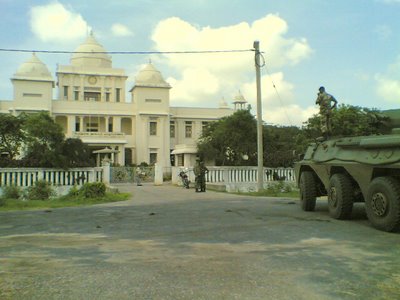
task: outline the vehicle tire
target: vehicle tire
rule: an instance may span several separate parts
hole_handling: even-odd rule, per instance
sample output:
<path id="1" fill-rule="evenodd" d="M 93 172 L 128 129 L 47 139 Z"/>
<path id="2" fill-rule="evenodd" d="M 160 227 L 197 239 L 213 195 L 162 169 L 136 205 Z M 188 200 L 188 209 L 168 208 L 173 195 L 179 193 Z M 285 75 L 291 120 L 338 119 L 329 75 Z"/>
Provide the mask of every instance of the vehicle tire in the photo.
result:
<path id="1" fill-rule="evenodd" d="M 374 227 L 380 230 L 391 232 L 392 231 L 400 231 L 400 185 L 399 181 L 392 177 L 376 177 L 370 184 L 365 201 L 365 207 L 368 218 Z"/>
<path id="2" fill-rule="evenodd" d="M 353 186 L 351 180 L 348 176 L 344 174 L 339 173 L 334 175 L 330 178 L 330 182 L 328 190 L 328 207 L 330 216 L 336 219 L 350 219 L 354 201 L 354 193 Z"/>
<path id="3" fill-rule="evenodd" d="M 305 171 L 301 173 L 300 178 L 299 184 L 300 192 L 300 196 L 301 208 L 305 211 L 314 211 L 316 204 L 316 197 L 317 193 L 316 180 L 315 180 L 313 172 L 309 171 Z"/>

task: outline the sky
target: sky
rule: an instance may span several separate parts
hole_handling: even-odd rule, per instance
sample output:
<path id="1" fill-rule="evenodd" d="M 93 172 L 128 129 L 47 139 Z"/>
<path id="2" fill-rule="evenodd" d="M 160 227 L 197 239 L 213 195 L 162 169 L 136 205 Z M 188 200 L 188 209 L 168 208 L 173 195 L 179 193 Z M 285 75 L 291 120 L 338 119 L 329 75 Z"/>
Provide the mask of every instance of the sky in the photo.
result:
<path id="1" fill-rule="evenodd" d="M 318 88 L 322 86 L 342 104 L 386 110 L 400 108 L 400 0 L 213 0 L 84 0 L 60 0 L 56 1 L 40 0 L 0 0 L 0 49 L 6 49 L 74 51 L 84 41 L 91 30 L 98 41 L 108 51 L 159 51 L 252 50 L 254 41 L 259 41 L 265 64 L 261 69 L 261 86 L 263 119 L 267 124 L 300 126 L 319 110 L 315 104 Z M 171 106 L 198 107 L 218 107 L 222 98 L 232 107 L 233 98 L 240 92 L 256 112 L 256 76 L 253 51 L 200 54 L 153 54 L 131 55 L 112 54 L 113 67 L 126 69 L 128 91 L 133 85 L 137 74 L 150 60 L 172 87 L 170 97 Z M 11 78 L 21 64 L 31 58 L 31 53 L 0 51 L 0 100 L 11 100 L 13 96 Z M 38 58 L 47 65 L 54 78 L 57 65 L 69 65 L 71 54 L 37 53 Z"/>

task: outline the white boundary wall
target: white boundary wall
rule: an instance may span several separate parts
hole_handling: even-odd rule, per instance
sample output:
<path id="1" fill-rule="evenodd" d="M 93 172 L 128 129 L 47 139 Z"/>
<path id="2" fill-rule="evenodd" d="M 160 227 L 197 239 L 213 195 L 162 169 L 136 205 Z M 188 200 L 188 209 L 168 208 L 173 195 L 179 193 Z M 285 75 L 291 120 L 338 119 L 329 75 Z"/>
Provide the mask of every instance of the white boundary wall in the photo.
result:
<path id="1" fill-rule="evenodd" d="M 97 168 L 75 168 L 66 170 L 58 169 L 32 168 L 0 168 L 0 189 L 5 186 L 9 186 L 28 187 L 34 185 L 36 181 L 44 180 L 52 184 L 52 186 L 56 188 L 58 194 L 63 194 L 67 192 L 71 186 L 80 186 L 88 182 L 101 182 L 108 183 L 106 168 L 99 167 Z"/>
<path id="2" fill-rule="evenodd" d="M 234 166 L 221 166 L 219 167 L 212 166 L 207 167 L 209 171 L 206 176 L 206 182 L 209 184 L 218 184 L 225 187 L 227 192 L 236 191 L 256 191 L 257 177 L 258 172 L 257 167 L 249 166 L 242 166 L 238 167 Z M 263 176 L 265 185 L 267 187 L 269 183 L 279 180 L 289 183 L 296 183 L 294 168 L 264 168 Z M 194 183 L 195 179 L 193 168 L 176 167 L 172 167 L 172 184 L 181 185 L 181 180 L 178 175 L 181 170 L 186 171 L 191 182 Z"/>

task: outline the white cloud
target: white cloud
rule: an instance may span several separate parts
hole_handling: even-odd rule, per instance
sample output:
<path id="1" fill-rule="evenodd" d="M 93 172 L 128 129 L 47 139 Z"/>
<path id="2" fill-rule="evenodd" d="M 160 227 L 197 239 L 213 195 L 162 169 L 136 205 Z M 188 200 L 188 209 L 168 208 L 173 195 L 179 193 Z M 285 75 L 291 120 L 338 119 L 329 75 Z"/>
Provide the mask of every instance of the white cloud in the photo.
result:
<path id="1" fill-rule="evenodd" d="M 252 23 L 243 22 L 233 25 L 216 28 L 196 26 L 176 17 L 169 18 L 159 22 L 154 31 L 152 37 L 157 51 L 224 50 L 253 49 L 253 42 L 256 40 L 260 41 L 260 50 L 264 52 L 264 56 L 269 70 L 279 70 L 284 66 L 293 66 L 308 58 L 313 52 L 305 38 L 287 38 L 288 23 L 277 15 L 270 14 Z M 216 102 L 224 96 L 229 104 L 240 88 L 246 99 L 255 99 L 255 80 L 254 51 L 236 53 L 190 54 L 166 54 L 159 58 L 159 63 L 165 64 L 174 71 L 175 75 L 167 80 L 172 85 L 171 96 L 171 101 L 173 105 L 185 103 L 196 104 L 200 106 Z M 276 80 L 276 85 L 282 98 L 288 101 L 287 105 L 293 101 L 293 86 L 285 81 L 282 73 L 277 73 L 273 76 Z M 272 88 L 266 90 L 263 98 L 265 103 L 275 104 L 271 99 Z M 254 103 L 248 101 L 254 107 Z"/>
<path id="2" fill-rule="evenodd" d="M 167 81 L 174 87 L 171 91 L 171 99 L 184 99 L 188 102 L 195 102 L 200 100 L 195 96 L 203 94 L 207 96 L 208 98 L 218 92 L 220 81 L 219 83 L 219 79 L 205 68 L 198 67 L 200 68 L 192 68 L 184 70 L 182 74 L 182 78 L 179 80 L 172 78 L 168 78 Z"/>
<path id="3" fill-rule="evenodd" d="M 113 35 L 123 37 L 132 36 L 134 35 L 132 31 L 126 26 L 122 24 L 118 23 L 116 23 L 112 25 L 111 30 Z"/>
<path id="4" fill-rule="evenodd" d="M 377 85 L 377 92 L 378 96 L 382 97 L 382 99 L 388 102 L 395 103 L 400 103 L 400 80 L 389 78 L 381 75 L 377 75 L 376 77 Z"/>
<path id="5" fill-rule="evenodd" d="M 299 126 L 314 114 L 318 112 L 318 108 L 315 106 L 304 108 L 300 107 L 296 102 L 295 96 L 293 92 L 294 86 L 285 80 L 283 72 L 279 72 L 266 76 L 262 76 L 261 80 L 262 92 L 262 104 L 263 120 L 268 123 L 283 125 L 292 125 Z M 257 110 L 256 97 L 256 82 L 251 82 L 243 85 L 241 89 L 246 99 L 252 107 L 254 112 Z"/>
<path id="6" fill-rule="evenodd" d="M 376 89 L 378 96 L 380 96 L 382 100 L 392 103 L 400 103 L 400 55 L 393 64 L 389 65 L 385 74 L 375 74 L 376 85 Z"/>
<path id="7" fill-rule="evenodd" d="M 85 37 L 89 28 L 88 25 L 81 15 L 76 13 L 57 2 L 54 2 L 46 5 L 32 7 L 31 12 L 31 18 L 30 22 L 32 31 L 38 38 L 44 42 L 67 42 Z"/>
<path id="8" fill-rule="evenodd" d="M 312 106 L 305 108 L 303 108 L 296 104 L 293 104 L 282 107 L 278 107 L 274 108 L 269 111 L 263 113 L 263 120 L 269 124 L 270 123 L 277 125 L 283 125 L 302 126 L 304 122 L 314 115 L 318 113 L 318 109 L 316 107 Z"/>

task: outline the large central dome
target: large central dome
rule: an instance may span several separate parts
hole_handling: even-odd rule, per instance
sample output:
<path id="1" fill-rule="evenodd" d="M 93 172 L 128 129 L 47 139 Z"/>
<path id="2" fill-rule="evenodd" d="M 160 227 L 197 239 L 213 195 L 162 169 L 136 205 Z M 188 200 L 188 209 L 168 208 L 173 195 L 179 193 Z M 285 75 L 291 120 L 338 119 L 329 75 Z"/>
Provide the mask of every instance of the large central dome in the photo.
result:
<path id="1" fill-rule="evenodd" d="M 79 46 L 77 48 L 71 58 L 71 65 L 79 67 L 91 67 L 112 68 L 112 61 L 110 56 L 105 52 L 107 52 L 102 45 L 97 42 L 92 33 L 91 33 L 85 42 Z"/>

